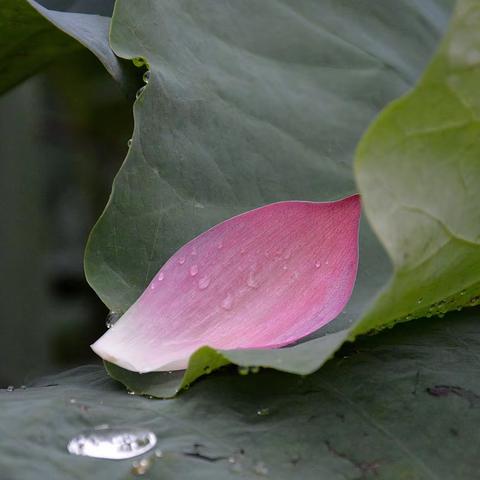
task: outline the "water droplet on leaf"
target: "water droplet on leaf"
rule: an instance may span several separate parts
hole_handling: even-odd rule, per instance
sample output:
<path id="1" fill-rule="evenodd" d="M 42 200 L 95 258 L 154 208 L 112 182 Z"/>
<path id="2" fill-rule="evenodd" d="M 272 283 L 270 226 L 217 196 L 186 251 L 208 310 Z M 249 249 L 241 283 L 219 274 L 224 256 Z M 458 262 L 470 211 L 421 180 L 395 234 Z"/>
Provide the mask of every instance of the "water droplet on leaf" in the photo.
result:
<path id="1" fill-rule="evenodd" d="M 109 329 L 118 321 L 121 316 L 121 314 L 117 312 L 113 311 L 110 311 L 106 319 L 106 328 Z"/>
<path id="2" fill-rule="evenodd" d="M 258 409 L 256 413 L 257 413 L 258 416 L 268 416 L 270 413 L 270 409 L 268 408 L 260 408 L 262 409 Z"/>
<path id="3" fill-rule="evenodd" d="M 152 460 L 148 458 L 142 458 L 141 460 L 135 461 L 133 462 L 131 470 L 131 473 L 135 475 L 140 476 L 145 475 L 151 466 L 152 464 Z"/>
<path id="4" fill-rule="evenodd" d="M 147 430 L 136 428 L 130 428 L 126 429 L 118 428 L 94 428 L 75 437 L 68 443 L 67 448 L 68 452 L 72 454 L 97 458 L 116 459 L 125 459 L 134 457 L 145 453 L 154 447 L 157 441 L 155 434 Z"/>

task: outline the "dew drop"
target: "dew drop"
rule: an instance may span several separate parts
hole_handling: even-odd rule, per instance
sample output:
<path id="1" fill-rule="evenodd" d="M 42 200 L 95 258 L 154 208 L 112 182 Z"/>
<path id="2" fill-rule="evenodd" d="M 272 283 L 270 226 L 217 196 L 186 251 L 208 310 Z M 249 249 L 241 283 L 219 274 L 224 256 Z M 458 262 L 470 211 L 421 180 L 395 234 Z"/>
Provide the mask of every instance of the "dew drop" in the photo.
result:
<path id="1" fill-rule="evenodd" d="M 315 267 L 318 268 L 321 266 L 321 261 L 317 260 L 315 263 Z"/>
<path id="2" fill-rule="evenodd" d="M 221 240 L 217 242 L 217 247 L 219 250 L 223 248 L 223 241 Z"/>
<path id="3" fill-rule="evenodd" d="M 222 308 L 223 308 L 226 310 L 231 310 L 231 309 L 233 305 L 233 296 L 229 293 L 224 299 L 221 304 Z"/>
<path id="4" fill-rule="evenodd" d="M 185 263 L 186 259 L 183 255 L 182 257 L 179 258 L 178 262 L 181 266 L 182 265 Z"/>
<path id="5" fill-rule="evenodd" d="M 465 292 L 467 291 L 463 290 L 461 292 L 460 290 L 460 295 L 463 296 L 467 293 Z"/>
<path id="6" fill-rule="evenodd" d="M 262 408 L 258 409 L 256 413 L 257 413 L 258 416 L 268 416 L 270 414 L 270 410 L 267 406 L 267 408 Z"/>
<path id="7" fill-rule="evenodd" d="M 127 390 L 127 394 L 130 395 L 136 395 L 136 392 L 132 390 Z"/>
<path id="8" fill-rule="evenodd" d="M 470 304 L 473 305 L 474 305 L 478 304 L 480 300 L 480 296 L 475 296 L 470 299 Z"/>
<path id="9" fill-rule="evenodd" d="M 112 328 L 114 324 L 118 321 L 121 316 L 121 314 L 117 312 L 111 310 L 107 316 L 105 323 L 106 324 L 106 328 L 108 329 Z"/>
<path id="10" fill-rule="evenodd" d="M 291 254 L 292 253 L 288 251 L 284 254 L 283 258 L 286 260 L 288 260 L 290 258 Z"/>
<path id="11" fill-rule="evenodd" d="M 255 464 L 254 469 L 255 473 L 258 475 L 264 476 L 268 476 L 269 471 L 267 467 L 263 462 L 260 461 Z"/>
<path id="12" fill-rule="evenodd" d="M 150 289 L 153 290 L 155 289 L 155 284 L 152 282 L 150 285 Z"/>
<path id="13" fill-rule="evenodd" d="M 97 458 L 116 459 L 125 459 L 134 457 L 145 453 L 152 449 L 156 444 L 157 440 L 155 434 L 150 431 L 139 428 L 130 428 L 126 429 L 118 428 L 97 428 L 99 427 L 84 432 L 70 440 L 67 445 L 67 449 L 70 454 L 79 455 Z"/>
<path id="14" fill-rule="evenodd" d="M 160 449 L 156 449 L 154 453 L 155 457 L 158 458 L 162 458 L 163 456 L 163 451 Z"/>
<path id="15" fill-rule="evenodd" d="M 136 57 L 132 59 L 133 64 L 137 67 L 143 67 L 141 66 L 145 65 L 145 59 L 141 57 Z"/>
<path id="16" fill-rule="evenodd" d="M 132 144 L 132 138 L 131 138 L 127 141 L 127 145 L 129 149 L 130 148 Z"/>
<path id="17" fill-rule="evenodd" d="M 250 368 L 250 372 L 255 374 L 259 373 L 260 369 L 260 367 L 256 366 L 254 366 Z"/>
<path id="18" fill-rule="evenodd" d="M 157 281 L 163 281 L 164 277 L 164 273 L 162 272 L 161 271 L 158 275 L 157 279 L 159 280 Z"/>
<path id="19" fill-rule="evenodd" d="M 286 265 L 283 265 L 282 269 L 285 270 L 289 269 L 287 268 L 289 267 L 285 264 Z"/>
<path id="20" fill-rule="evenodd" d="M 190 267 L 190 274 L 192 277 L 198 274 L 198 266 L 195 264 Z"/>
<path id="21" fill-rule="evenodd" d="M 423 302 L 423 298 L 421 296 L 417 301 L 418 304 L 421 304 Z"/>
<path id="22" fill-rule="evenodd" d="M 15 389 L 13 385 L 10 385 L 5 389 L 9 392 L 13 392 Z"/>
<path id="23" fill-rule="evenodd" d="M 249 371 L 249 367 L 243 366 L 239 366 L 238 369 L 238 373 L 241 375 L 248 375 Z"/>
<path id="24" fill-rule="evenodd" d="M 136 95 L 136 99 L 138 99 L 143 93 L 145 89 L 145 86 L 143 86 L 137 90 Z"/>
<path id="25" fill-rule="evenodd" d="M 258 287 L 258 283 L 255 277 L 255 275 L 254 271 L 250 271 L 248 277 L 247 281 L 247 285 L 252 288 L 256 288 Z"/>
<path id="26" fill-rule="evenodd" d="M 133 462 L 131 470 L 131 473 L 138 476 L 142 476 L 145 475 L 150 468 L 152 464 L 152 460 L 149 458 L 142 458 L 141 460 L 135 461 Z"/>
<path id="27" fill-rule="evenodd" d="M 199 279 L 198 284 L 199 289 L 203 290 L 204 289 L 208 288 L 208 287 L 210 283 L 210 278 L 206 276 L 203 276 L 203 277 Z"/>
<path id="28" fill-rule="evenodd" d="M 194 256 L 198 255 L 197 254 L 197 248 L 194 246 L 193 246 L 191 251 L 191 255 Z"/>
<path id="29" fill-rule="evenodd" d="M 150 79 L 150 74 L 151 76 L 150 70 L 146 70 L 148 71 L 145 71 L 142 78 L 145 83 L 148 83 Z"/>

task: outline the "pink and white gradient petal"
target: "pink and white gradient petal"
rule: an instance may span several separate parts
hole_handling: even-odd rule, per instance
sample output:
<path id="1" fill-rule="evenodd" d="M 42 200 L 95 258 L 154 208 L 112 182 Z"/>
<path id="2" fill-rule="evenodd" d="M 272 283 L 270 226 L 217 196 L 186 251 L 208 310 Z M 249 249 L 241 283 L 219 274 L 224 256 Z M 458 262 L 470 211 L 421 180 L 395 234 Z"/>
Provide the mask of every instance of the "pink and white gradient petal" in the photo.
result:
<path id="1" fill-rule="evenodd" d="M 286 201 L 268 205 L 242 214 L 220 223 L 183 246 L 165 263 L 143 293 L 114 326 L 91 346 L 100 357 L 124 368 L 141 373 L 185 369 L 191 354 L 200 347 L 207 345 L 217 349 L 278 348 L 294 342 L 318 329 L 338 316 L 350 298 L 356 278 L 358 259 L 358 232 L 361 208 L 359 195 L 354 195 L 337 201 L 329 202 Z"/>

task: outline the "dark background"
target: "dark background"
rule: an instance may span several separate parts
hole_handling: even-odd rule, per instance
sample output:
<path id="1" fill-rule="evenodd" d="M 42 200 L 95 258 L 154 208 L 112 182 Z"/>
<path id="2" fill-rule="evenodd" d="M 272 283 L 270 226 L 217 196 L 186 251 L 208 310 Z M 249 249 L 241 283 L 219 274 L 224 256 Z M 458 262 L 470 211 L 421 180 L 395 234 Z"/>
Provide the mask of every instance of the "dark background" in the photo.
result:
<path id="1" fill-rule="evenodd" d="M 0 97 L 0 265 L 1 271 L 0 294 L 0 387 L 23 384 L 39 375 L 78 364 L 93 361 L 95 357 L 89 346 L 105 329 L 106 309 L 85 280 L 83 270 L 83 254 L 88 234 L 107 201 L 113 178 L 127 152 L 127 143 L 133 128 L 131 104 L 95 57 L 85 50 L 56 62 L 48 68 Z"/>

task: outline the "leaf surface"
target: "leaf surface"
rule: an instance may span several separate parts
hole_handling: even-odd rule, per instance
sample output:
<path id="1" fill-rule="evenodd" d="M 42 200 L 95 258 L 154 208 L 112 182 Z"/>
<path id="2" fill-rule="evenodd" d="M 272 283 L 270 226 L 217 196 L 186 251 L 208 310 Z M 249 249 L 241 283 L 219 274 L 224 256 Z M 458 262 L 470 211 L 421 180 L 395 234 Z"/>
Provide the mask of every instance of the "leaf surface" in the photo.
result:
<path id="1" fill-rule="evenodd" d="M 199 381 L 196 386 L 171 400 L 159 401 L 128 395 L 98 367 L 85 367 L 43 380 L 34 386 L 9 392 L 0 390 L 0 451 L 2 455 L 2 477 L 14 480 L 108 478 L 113 480 L 131 478 L 132 460 L 109 461 L 69 455 L 66 450 L 67 441 L 84 430 L 104 423 L 114 427 L 137 426 L 156 433 L 163 457 L 152 462 L 144 478 L 176 479 L 181 478 L 203 479 L 260 478 L 321 480 L 370 478 L 381 479 L 450 480 L 476 478 L 480 465 L 478 455 L 478 424 L 480 420 L 480 385 L 478 373 L 480 342 L 478 323 L 479 309 L 451 313 L 443 319 L 434 318 L 397 326 L 393 329 L 362 340 L 342 351 L 319 371 L 307 377 L 266 370 L 256 374 L 232 375 L 228 367 Z"/>
<path id="2" fill-rule="evenodd" d="M 126 90 L 131 90 L 136 83 L 133 69 L 115 56 L 109 45 L 108 37 L 109 33 L 110 19 L 114 4 L 114 0 L 44 0 L 40 1 L 30 0 L 3 0 L 0 9 L 0 93 L 7 90 L 40 70 L 59 57 L 72 54 L 84 45 L 100 60 L 107 70 L 122 86 Z"/>

